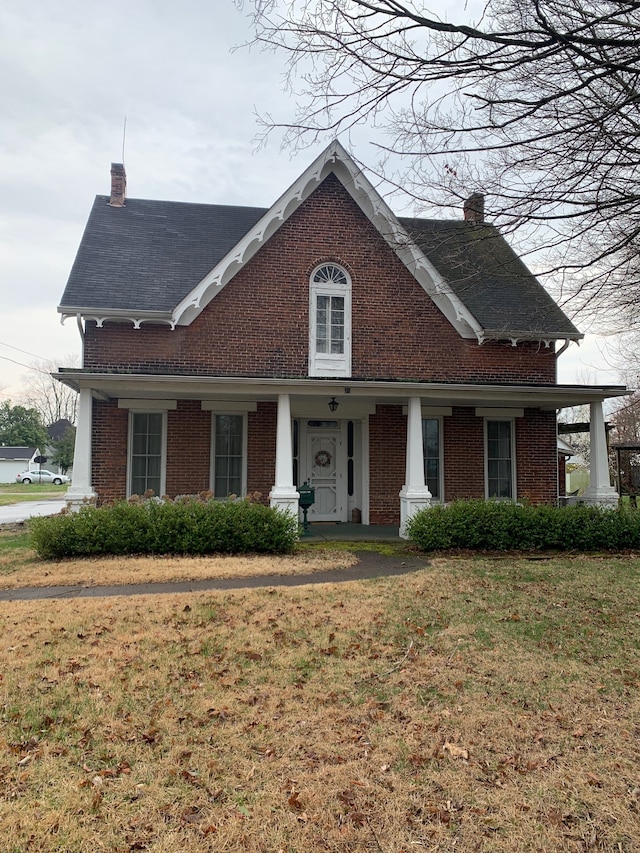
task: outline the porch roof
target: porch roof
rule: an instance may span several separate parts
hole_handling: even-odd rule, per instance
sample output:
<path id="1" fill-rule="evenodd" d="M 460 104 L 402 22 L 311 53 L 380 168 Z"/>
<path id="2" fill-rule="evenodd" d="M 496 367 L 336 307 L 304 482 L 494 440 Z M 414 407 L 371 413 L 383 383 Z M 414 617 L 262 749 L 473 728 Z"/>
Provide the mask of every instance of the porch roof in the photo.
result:
<path id="1" fill-rule="evenodd" d="M 391 381 L 358 381 L 334 379 L 268 378 L 233 376 L 199 376 L 109 373 L 61 368 L 53 377 L 76 390 L 91 389 L 96 397 L 107 400 L 121 398 L 154 401 L 195 399 L 206 401 L 274 401 L 282 394 L 289 394 L 299 402 L 319 403 L 319 398 L 336 397 L 339 404 L 406 404 L 409 398 L 419 396 L 423 405 L 444 406 L 512 407 L 538 408 L 548 411 L 595 402 L 632 393 L 625 386 L 603 385 L 536 385 Z"/>

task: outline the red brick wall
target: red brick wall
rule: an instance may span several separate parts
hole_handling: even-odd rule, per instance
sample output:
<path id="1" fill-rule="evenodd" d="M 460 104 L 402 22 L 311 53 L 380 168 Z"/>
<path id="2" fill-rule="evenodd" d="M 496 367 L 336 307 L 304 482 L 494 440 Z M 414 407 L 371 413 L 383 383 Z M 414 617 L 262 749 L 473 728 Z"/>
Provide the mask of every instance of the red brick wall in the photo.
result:
<path id="1" fill-rule="evenodd" d="M 377 405 L 376 413 L 369 418 L 370 462 L 370 523 L 375 524 L 399 524 L 399 494 L 405 479 L 406 416 L 399 405 Z M 179 401 L 177 410 L 168 412 L 166 492 L 170 495 L 195 493 L 209 488 L 211 424 L 211 414 L 201 410 L 199 401 Z M 558 481 L 555 413 L 526 409 L 524 418 L 515 418 L 515 433 L 517 469 L 517 497 L 535 502 L 556 502 Z M 455 406 L 451 417 L 443 418 L 444 484 L 444 500 L 484 498 L 484 429 L 482 417 L 476 417 L 473 408 Z M 94 402 L 93 484 L 101 503 L 122 499 L 126 496 L 128 409 L 118 409 L 115 402 Z M 248 493 L 260 492 L 262 502 L 266 503 L 275 478 L 276 403 L 259 403 L 257 411 L 248 414 Z"/>
<path id="2" fill-rule="evenodd" d="M 200 401 L 179 401 L 177 410 L 168 412 L 167 425 L 167 452 L 166 493 L 173 497 L 178 494 L 192 494 L 209 488 L 211 413 L 201 411 Z M 127 488 L 127 452 L 129 409 L 119 409 L 116 401 L 94 401 L 93 408 L 92 470 L 93 486 L 98 495 L 99 504 L 125 499 Z"/>
<path id="3" fill-rule="evenodd" d="M 125 499 L 126 495 L 128 418 L 128 410 L 118 408 L 117 401 L 93 401 L 92 453 L 92 485 L 97 494 L 99 504 Z"/>
<path id="4" fill-rule="evenodd" d="M 376 414 L 369 417 L 370 467 L 370 524 L 400 524 L 399 501 L 399 493 L 405 481 L 406 456 L 405 451 L 407 427 L 407 417 L 403 414 L 401 406 L 377 405 Z"/>
<path id="5" fill-rule="evenodd" d="M 257 411 L 248 414 L 248 468 L 247 491 L 249 495 L 259 491 L 263 503 L 269 503 L 268 496 L 274 484 L 275 476 L 275 455 L 276 439 L 277 407 L 275 403 L 258 403 Z"/>
<path id="6" fill-rule="evenodd" d="M 453 407 L 452 416 L 443 418 L 444 482 L 444 501 L 485 497 L 484 472 L 484 427 L 483 418 L 476 416 L 474 408 L 460 407 Z"/>
<path id="7" fill-rule="evenodd" d="M 525 417 L 516 419 L 515 433 L 517 466 L 517 486 L 519 499 L 528 499 L 535 503 L 556 503 L 558 494 L 557 439 L 556 412 L 543 412 L 533 409 L 525 409 Z"/>
<path id="8" fill-rule="evenodd" d="M 168 412 L 167 421 L 167 452 L 166 493 L 172 497 L 181 494 L 194 494 L 210 489 L 211 427 L 211 412 L 201 410 L 200 401 L 187 401 L 179 400 L 176 409 Z"/>
<path id="9" fill-rule="evenodd" d="M 431 381 L 555 382 L 555 357 L 552 349 L 525 342 L 513 348 L 509 343 L 490 342 L 480 346 L 474 341 L 462 340 L 334 177 L 330 176 L 307 200 L 188 327 L 147 326 L 134 331 L 130 324 L 107 323 L 99 330 L 94 322 L 87 322 L 85 345 L 85 367 L 147 372 L 282 377 L 304 377 L 308 375 L 308 284 L 311 271 L 321 261 L 333 260 L 344 265 L 352 276 L 352 375 L 354 379 L 403 379 Z"/>

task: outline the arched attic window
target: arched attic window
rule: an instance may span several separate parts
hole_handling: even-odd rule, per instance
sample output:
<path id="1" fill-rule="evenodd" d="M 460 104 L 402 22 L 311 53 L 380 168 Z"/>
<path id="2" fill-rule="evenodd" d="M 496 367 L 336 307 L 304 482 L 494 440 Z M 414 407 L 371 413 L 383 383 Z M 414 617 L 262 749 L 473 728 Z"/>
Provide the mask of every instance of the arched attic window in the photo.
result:
<path id="1" fill-rule="evenodd" d="M 349 274 L 339 265 L 332 263 L 323 263 L 314 269 L 310 277 L 309 338 L 309 376 L 346 377 L 351 376 L 351 280 Z"/>

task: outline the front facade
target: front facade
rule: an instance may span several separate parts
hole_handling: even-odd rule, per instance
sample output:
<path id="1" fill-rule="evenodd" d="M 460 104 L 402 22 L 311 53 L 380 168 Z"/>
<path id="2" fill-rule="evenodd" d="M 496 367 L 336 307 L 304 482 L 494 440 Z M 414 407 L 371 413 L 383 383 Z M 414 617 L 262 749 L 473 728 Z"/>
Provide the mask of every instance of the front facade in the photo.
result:
<path id="1" fill-rule="evenodd" d="M 430 503 L 470 497 L 555 502 L 558 496 L 557 408 L 590 402 L 597 446 L 604 399 L 625 389 L 556 385 L 557 350 L 582 336 L 474 207 L 458 222 L 397 219 L 337 142 L 332 144 L 269 210 L 124 199 L 124 171 L 114 166 L 111 198 L 97 198 L 59 311 L 76 318 L 83 337 L 83 368 L 59 372 L 58 378 L 81 392 L 71 501 L 113 501 L 149 491 L 172 496 L 210 490 L 218 498 L 249 494 L 296 513 L 299 487 L 306 482 L 316 490 L 308 520 L 403 525 L 417 509 Z M 591 497 L 600 502 L 617 498 L 600 463 L 594 462 Z"/>

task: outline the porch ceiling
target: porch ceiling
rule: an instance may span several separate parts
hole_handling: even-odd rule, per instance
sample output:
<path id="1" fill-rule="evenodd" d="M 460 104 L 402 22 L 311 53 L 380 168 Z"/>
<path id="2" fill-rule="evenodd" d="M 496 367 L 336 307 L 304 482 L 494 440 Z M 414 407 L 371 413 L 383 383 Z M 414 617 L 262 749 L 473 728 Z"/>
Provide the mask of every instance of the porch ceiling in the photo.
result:
<path id="1" fill-rule="evenodd" d="M 331 379 L 283 379 L 205 376 L 171 376 L 167 375 L 90 373 L 85 371 L 61 370 L 53 376 L 75 390 L 90 389 L 101 399 L 134 398 L 145 400 L 187 399 L 233 401 L 275 401 L 280 394 L 290 394 L 300 406 L 306 402 L 317 405 L 320 398 L 335 396 L 339 404 L 406 404 L 410 397 L 420 397 L 424 405 L 498 407 L 528 407 L 552 410 L 595 402 L 632 393 L 625 386 L 476 384 L 387 381 L 350 381 Z"/>

